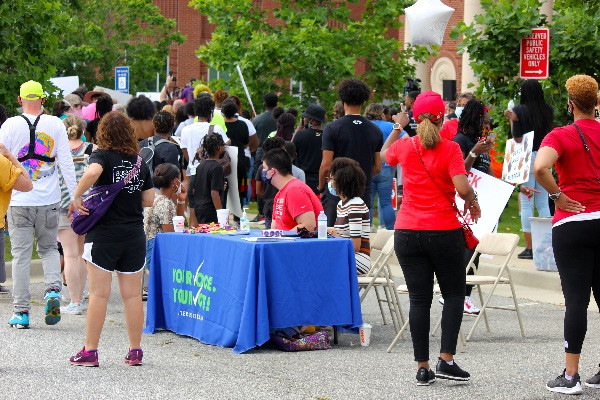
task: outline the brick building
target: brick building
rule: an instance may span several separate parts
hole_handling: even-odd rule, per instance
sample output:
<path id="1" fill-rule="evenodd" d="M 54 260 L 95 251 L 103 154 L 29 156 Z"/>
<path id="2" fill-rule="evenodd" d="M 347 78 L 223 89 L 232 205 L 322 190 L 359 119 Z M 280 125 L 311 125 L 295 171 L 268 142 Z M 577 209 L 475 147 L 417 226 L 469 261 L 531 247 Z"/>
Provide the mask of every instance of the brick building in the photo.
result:
<path id="1" fill-rule="evenodd" d="M 195 51 L 204 43 L 210 41 L 214 27 L 208 23 L 207 18 L 188 6 L 189 0 L 153 0 L 164 16 L 176 20 L 178 30 L 188 38 L 183 45 L 172 45 L 169 58 L 169 67 L 174 73 L 181 85 L 193 78 L 208 80 L 217 76 L 218 72 L 210 69 L 196 57 Z M 446 29 L 444 40 L 438 55 L 422 63 L 415 63 L 416 69 L 416 77 L 421 79 L 421 85 L 423 90 L 431 89 L 441 94 L 443 80 L 455 80 L 457 91 L 466 91 L 468 84 L 476 82 L 473 72 L 469 64 L 469 58 L 468 54 L 461 55 L 457 53 L 456 47 L 459 41 L 450 39 L 449 34 L 451 29 L 458 21 L 463 20 L 467 23 L 471 23 L 475 15 L 482 12 L 480 0 L 442 0 L 445 4 L 455 9 Z M 255 6 L 267 9 L 275 9 L 278 1 L 268 0 L 254 0 Z M 401 43 L 409 34 L 409 27 L 405 24 L 404 29 L 390 31 L 390 34 L 397 37 Z M 552 12 L 553 0 L 545 0 L 541 10 L 549 16 Z M 351 4 L 350 8 L 354 16 L 359 15 L 361 11 L 361 4 Z M 360 74 L 361 65 L 357 63 L 357 73 Z M 404 23 L 404 15 L 400 18 Z"/>

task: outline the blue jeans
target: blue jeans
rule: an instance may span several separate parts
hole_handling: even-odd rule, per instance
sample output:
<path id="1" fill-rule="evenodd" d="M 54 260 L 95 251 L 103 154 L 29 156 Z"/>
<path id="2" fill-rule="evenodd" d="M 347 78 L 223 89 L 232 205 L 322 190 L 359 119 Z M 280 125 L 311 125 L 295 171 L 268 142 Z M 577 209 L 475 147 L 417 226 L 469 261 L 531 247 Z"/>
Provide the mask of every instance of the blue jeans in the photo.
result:
<path id="1" fill-rule="evenodd" d="M 146 241 L 146 257 L 145 268 L 149 270 L 150 266 L 152 259 L 153 250 L 155 238 L 151 238 Z"/>
<path id="2" fill-rule="evenodd" d="M 533 172 L 533 166 L 537 155 L 537 151 L 533 151 L 531 156 L 530 171 L 528 181 L 523 183 L 524 186 L 528 186 L 532 188 L 540 191 L 540 193 L 535 193 L 529 201 L 524 194 L 520 194 L 520 211 L 522 227 L 522 232 L 531 233 L 531 223 L 529 218 L 534 216 L 534 203 L 540 217 L 550 217 L 549 202 L 548 192 L 535 180 Z"/>
<path id="3" fill-rule="evenodd" d="M 372 206 L 370 210 L 370 214 L 371 222 L 373 219 L 373 209 L 375 205 L 375 196 L 377 193 L 379 200 L 379 216 L 380 224 L 385 226 L 389 230 L 393 230 L 395 219 L 395 213 L 392 206 L 391 193 L 392 195 L 392 180 L 394 175 L 394 171 L 393 167 L 387 166 L 382 166 L 382 171 L 371 179 L 371 202 Z"/>

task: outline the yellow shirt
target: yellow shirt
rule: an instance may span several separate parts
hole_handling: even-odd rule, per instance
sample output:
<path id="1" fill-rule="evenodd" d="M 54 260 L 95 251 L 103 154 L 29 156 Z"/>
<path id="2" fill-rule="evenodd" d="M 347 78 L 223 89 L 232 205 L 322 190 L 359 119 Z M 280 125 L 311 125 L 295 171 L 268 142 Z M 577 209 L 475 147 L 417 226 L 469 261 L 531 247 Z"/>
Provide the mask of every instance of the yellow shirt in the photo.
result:
<path id="1" fill-rule="evenodd" d="M 5 217 L 11 197 L 12 189 L 15 182 L 22 170 L 15 167 L 10 160 L 0 154 L 0 225 L 0 229 L 3 229 L 5 224 Z"/>

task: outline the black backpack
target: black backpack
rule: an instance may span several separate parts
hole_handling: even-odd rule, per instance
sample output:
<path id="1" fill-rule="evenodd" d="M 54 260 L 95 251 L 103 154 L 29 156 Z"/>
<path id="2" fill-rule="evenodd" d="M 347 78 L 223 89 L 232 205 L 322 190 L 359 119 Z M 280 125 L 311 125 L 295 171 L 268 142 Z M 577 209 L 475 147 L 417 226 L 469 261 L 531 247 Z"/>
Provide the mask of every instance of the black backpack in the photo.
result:
<path id="1" fill-rule="evenodd" d="M 155 171 L 154 170 L 154 160 L 155 148 L 159 145 L 163 143 L 169 143 L 175 146 L 175 144 L 166 139 L 160 139 L 154 142 L 154 137 L 150 137 L 147 139 L 148 143 L 147 146 L 143 147 L 140 151 L 140 155 L 142 159 L 148 166 L 151 172 Z"/>
<path id="2" fill-rule="evenodd" d="M 29 127 L 30 135 L 30 139 L 28 152 L 23 156 L 18 158 L 19 163 L 29 159 L 35 159 L 46 162 L 50 163 L 55 161 L 55 157 L 50 157 L 43 155 L 35 153 L 35 147 L 36 131 L 37 125 L 40 119 L 42 114 L 37 117 L 32 125 L 28 118 L 21 114 L 21 116 L 27 123 Z"/>

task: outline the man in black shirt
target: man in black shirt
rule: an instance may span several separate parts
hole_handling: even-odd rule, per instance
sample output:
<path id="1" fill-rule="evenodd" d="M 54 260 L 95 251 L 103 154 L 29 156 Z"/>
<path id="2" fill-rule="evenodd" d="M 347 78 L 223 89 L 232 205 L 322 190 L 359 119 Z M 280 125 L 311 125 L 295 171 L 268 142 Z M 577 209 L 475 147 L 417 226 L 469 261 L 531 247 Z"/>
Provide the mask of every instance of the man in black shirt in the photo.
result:
<path id="1" fill-rule="evenodd" d="M 334 226 L 336 217 L 336 208 L 340 199 L 329 192 L 327 188 L 327 178 L 329 174 L 329 169 L 334 158 L 341 157 L 347 157 L 355 160 L 359 163 L 367 178 L 367 184 L 361 197 L 367 206 L 371 207 L 370 189 L 371 177 L 379 173 L 382 167 L 380 153 L 383 143 L 383 135 L 378 127 L 360 114 L 362 105 L 369 100 L 371 92 L 368 86 L 360 80 L 354 79 L 346 79 L 340 83 L 338 90 L 339 97 L 343 104 L 345 112 L 344 116 L 326 126 L 323 133 L 322 144 L 322 161 L 319 172 L 319 190 L 321 194 L 321 200 L 328 222 L 328 226 Z"/>
<path id="2" fill-rule="evenodd" d="M 322 159 L 322 125 L 325 121 L 325 108 L 315 104 L 310 104 L 302 115 L 304 129 L 296 133 L 293 139 L 296 148 L 297 166 L 304 171 L 307 185 L 318 194 L 319 175 L 319 171 Z"/>
<path id="3" fill-rule="evenodd" d="M 419 91 L 411 91 L 406 94 L 405 99 L 406 110 L 408 114 L 409 118 L 409 123 L 404 129 L 408 134 L 411 137 L 416 135 L 416 130 L 417 124 L 414 118 L 412 109 L 415 101 L 417 97 L 420 93 Z"/>

